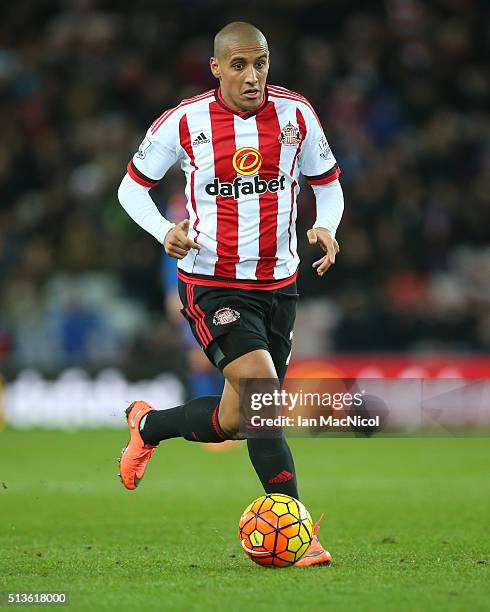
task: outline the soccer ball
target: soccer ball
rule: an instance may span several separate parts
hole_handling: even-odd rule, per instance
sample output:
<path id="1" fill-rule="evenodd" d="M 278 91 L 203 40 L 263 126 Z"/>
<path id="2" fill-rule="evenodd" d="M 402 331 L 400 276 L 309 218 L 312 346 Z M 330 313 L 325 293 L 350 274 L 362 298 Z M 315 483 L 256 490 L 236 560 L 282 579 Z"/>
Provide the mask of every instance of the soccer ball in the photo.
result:
<path id="1" fill-rule="evenodd" d="M 302 503 L 292 497 L 282 494 L 267 494 L 253 501 L 244 511 L 239 522 L 239 540 L 244 551 L 255 563 L 262 565 L 280 567 L 287 567 L 292 565 L 300 559 L 307 551 L 311 543 L 313 532 L 313 526 L 311 516 Z"/>

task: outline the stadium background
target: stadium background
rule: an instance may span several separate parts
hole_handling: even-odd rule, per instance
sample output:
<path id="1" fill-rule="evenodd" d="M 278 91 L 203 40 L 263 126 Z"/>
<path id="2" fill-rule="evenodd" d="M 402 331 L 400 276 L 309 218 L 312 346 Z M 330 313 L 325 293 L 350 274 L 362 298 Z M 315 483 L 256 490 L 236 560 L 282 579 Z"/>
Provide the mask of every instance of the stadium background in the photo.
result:
<path id="1" fill-rule="evenodd" d="M 164 258 L 157 243 L 128 218 L 115 195 L 126 164 L 153 118 L 183 98 L 213 86 L 208 67 L 213 32 L 232 19 L 250 20 L 266 33 L 271 49 L 270 81 L 301 92 L 314 103 L 341 167 L 346 210 L 338 235 L 342 250 L 334 268 L 320 282 L 309 267 L 318 254 L 304 242 L 315 213 L 311 191 L 305 188 L 300 197 L 298 230 L 301 254 L 300 299 L 292 369 L 302 375 L 441 377 L 490 377 L 490 143 L 487 3 L 474 0 L 298 1 L 249 1 L 235 8 L 220 0 L 111 2 L 100 0 L 19 0 L 0 5 L 0 370 L 6 385 L 0 401 L 0 589 L 68 591 L 75 610 L 275 610 L 286 600 L 289 609 L 384 610 L 484 610 L 488 608 L 489 531 L 488 438 L 291 439 L 303 499 L 314 517 L 327 513 L 321 536 L 335 558 L 328 571 L 265 572 L 247 561 L 234 535 L 240 511 L 261 492 L 241 442 L 222 453 L 207 452 L 209 447 L 171 439 L 156 454 L 143 486 L 132 496 L 119 484 L 115 459 L 124 441 L 122 411 L 137 396 L 162 407 L 179 403 L 187 395 L 219 387 L 181 326 L 173 289 L 175 261 Z M 171 219 L 180 219 L 183 213 L 182 176 L 176 168 L 152 196 Z"/>
<path id="2" fill-rule="evenodd" d="M 144 1 L 122 8 L 119 2 L 19 2 L 2 7 L 0 34 L 1 144 L 0 148 L 1 232 L 0 360 L 7 374 L 27 366 L 55 372 L 70 365 L 97 369 L 111 364 L 128 370 L 143 363 L 156 371 L 185 367 L 172 317 L 164 314 L 159 245 L 132 222 L 117 202 L 116 190 L 126 165 L 150 122 L 166 108 L 215 84 L 207 68 L 213 33 L 232 18 L 250 19 L 267 33 L 271 49 L 270 81 L 304 93 L 316 108 L 341 167 L 346 209 L 338 236 L 343 251 L 334 269 L 320 282 L 309 267 L 318 254 L 304 243 L 315 213 L 312 191 L 304 188 L 300 197 L 298 230 L 302 259 L 296 357 L 355 352 L 490 353 L 490 279 L 489 86 L 485 51 L 488 32 L 482 3 L 453 0 L 425 3 L 395 0 L 365 9 L 363 2 L 270 2 L 265 10 L 250 1 L 238 12 L 223 2 L 172 2 L 159 9 L 159 3 Z M 176 167 L 153 197 L 172 219 L 182 218 L 182 176 Z"/>

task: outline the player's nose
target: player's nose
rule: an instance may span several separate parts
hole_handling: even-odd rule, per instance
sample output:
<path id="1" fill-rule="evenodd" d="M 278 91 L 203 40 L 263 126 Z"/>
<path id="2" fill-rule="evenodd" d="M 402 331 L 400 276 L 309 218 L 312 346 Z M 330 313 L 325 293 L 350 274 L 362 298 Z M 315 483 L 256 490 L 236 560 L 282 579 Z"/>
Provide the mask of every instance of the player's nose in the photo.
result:
<path id="1" fill-rule="evenodd" d="M 252 66 L 247 70 L 246 75 L 246 83 L 249 85 L 255 86 L 258 82 L 258 78 L 257 73 L 254 67 Z"/>

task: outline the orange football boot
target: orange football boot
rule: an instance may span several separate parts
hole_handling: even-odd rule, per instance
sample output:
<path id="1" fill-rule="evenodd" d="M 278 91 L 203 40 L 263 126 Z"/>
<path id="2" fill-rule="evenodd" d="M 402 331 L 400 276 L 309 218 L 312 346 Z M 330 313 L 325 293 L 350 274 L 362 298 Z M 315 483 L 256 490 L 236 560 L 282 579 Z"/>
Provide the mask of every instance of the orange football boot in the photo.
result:
<path id="1" fill-rule="evenodd" d="M 320 529 L 320 523 L 324 516 L 323 513 L 313 527 L 313 534 L 312 541 L 309 548 L 303 557 L 293 565 L 300 567 L 305 567 L 315 565 L 328 565 L 331 563 L 332 557 L 330 553 L 322 547 L 317 536 Z"/>
<path id="2" fill-rule="evenodd" d="M 126 409 L 126 413 L 130 435 L 130 439 L 127 445 L 122 451 L 119 460 L 119 476 L 123 485 L 130 490 L 136 489 L 142 479 L 149 461 L 152 456 L 156 446 L 145 444 L 141 436 L 139 428 L 141 420 L 147 413 L 155 409 L 143 401 L 135 401 Z"/>

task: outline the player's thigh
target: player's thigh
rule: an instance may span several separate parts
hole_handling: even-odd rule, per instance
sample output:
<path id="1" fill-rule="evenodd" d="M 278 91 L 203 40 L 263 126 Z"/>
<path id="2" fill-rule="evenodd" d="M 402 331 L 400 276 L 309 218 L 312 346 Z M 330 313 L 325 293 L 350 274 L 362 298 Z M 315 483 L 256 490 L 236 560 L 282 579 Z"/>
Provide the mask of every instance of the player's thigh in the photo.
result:
<path id="1" fill-rule="evenodd" d="M 279 379 L 282 385 L 285 376 L 291 355 L 293 340 L 293 334 L 298 296 L 294 284 L 291 288 L 284 292 L 280 291 L 276 292 L 276 297 L 272 314 L 268 330 L 268 340 L 270 353 Z"/>
<path id="2" fill-rule="evenodd" d="M 213 365 L 223 372 L 225 367 L 233 361 L 253 351 L 260 349 L 268 350 L 267 332 L 265 324 L 266 314 L 265 310 L 266 302 L 263 297 L 232 288 L 224 288 L 204 287 L 193 285 L 187 285 L 179 280 L 179 292 L 184 308 L 180 311 L 188 321 L 193 334 L 196 339 Z"/>

